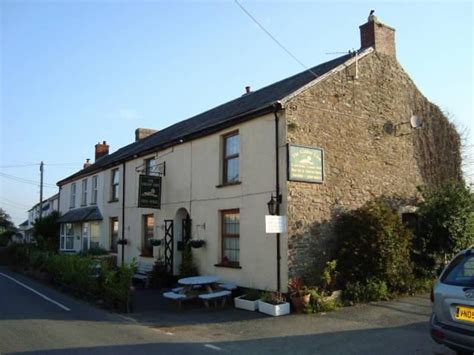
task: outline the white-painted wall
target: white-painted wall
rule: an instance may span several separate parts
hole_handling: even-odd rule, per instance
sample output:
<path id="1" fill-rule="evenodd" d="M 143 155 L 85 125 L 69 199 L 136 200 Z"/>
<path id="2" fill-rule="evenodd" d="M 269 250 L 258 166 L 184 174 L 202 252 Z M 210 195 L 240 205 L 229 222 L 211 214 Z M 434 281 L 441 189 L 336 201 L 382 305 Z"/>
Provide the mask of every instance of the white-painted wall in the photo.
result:
<path id="1" fill-rule="evenodd" d="M 217 133 L 188 142 L 126 162 L 125 203 L 125 220 L 122 224 L 122 202 L 123 164 L 119 165 L 120 173 L 120 197 L 118 202 L 110 202 L 111 169 L 99 173 L 99 196 L 98 206 L 104 218 L 100 225 L 101 240 L 107 245 L 110 235 L 110 217 L 119 217 L 119 238 L 122 238 L 122 227 L 128 243 L 124 248 L 124 260 L 130 263 L 134 258 L 142 262 L 153 263 L 154 259 L 164 255 L 164 247 L 154 247 L 154 258 L 140 257 L 143 234 L 142 220 L 144 214 L 154 214 L 155 220 L 154 238 L 164 238 L 164 220 L 174 220 L 174 272 L 178 273 L 181 254 L 177 249 L 177 243 L 181 238 L 181 220 L 185 215 L 177 216 L 178 211 L 187 211 L 192 219 L 192 237 L 206 240 L 205 248 L 193 249 L 193 256 L 201 274 L 219 275 L 221 279 L 241 286 L 272 290 L 276 289 L 277 276 L 276 265 L 276 236 L 265 234 L 264 221 L 267 210 L 267 203 L 275 189 L 275 120 L 272 113 L 243 123 Z M 157 163 L 166 163 L 166 175 L 162 180 L 162 205 L 160 210 L 137 208 L 139 174 L 136 169 L 142 167 L 144 159 L 157 156 Z M 214 266 L 221 260 L 221 231 L 220 210 L 240 208 L 240 269 Z M 238 129 L 240 137 L 240 185 L 221 187 L 222 153 L 222 135 Z M 284 120 L 280 122 L 280 185 L 284 200 L 282 211 L 286 211 L 286 140 Z M 287 249 L 286 234 L 281 234 L 281 287 L 285 292 L 287 281 Z M 63 214 L 69 210 L 71 182 L 61 187 L 60 209 Z M 76 206 L 79 207 L 81 195 L 81 178 L 76 183 Z M 118 260 L 121 261 L 121 246 L 119 246 Z"/>

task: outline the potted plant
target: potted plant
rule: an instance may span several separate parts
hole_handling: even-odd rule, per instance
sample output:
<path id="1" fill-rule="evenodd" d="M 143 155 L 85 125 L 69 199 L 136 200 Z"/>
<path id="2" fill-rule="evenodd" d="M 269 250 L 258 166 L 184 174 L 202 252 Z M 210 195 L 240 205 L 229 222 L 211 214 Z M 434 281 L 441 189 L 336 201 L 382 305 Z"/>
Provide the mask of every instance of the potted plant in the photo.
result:
<path id="1" fill-rule="evenodd" d="M 200 239 L 196 240 L 190 240 L 189 242 L 191 246 L 191 247 L 196 248 L 200 248 L 205 245 L 206 242 L 203 240 Z"/>
<path id="2" fill-rule="evenodd" d="M 252 311 L 256 311 L 258 308 L 258 301 L 260 298 L 260 293 L 258 290 L 250 288 L 246 290 L 245 294 L 238 297 L 234 298 L 234 304 L 235 308 L 237 308 Z"/>
<path id="3" fill-rule="evenodd" d="M 288 287 L 290 295 L 291 302 L 294 308 L 296 313 L 301 313 L 304 309 L 310 302 L 310 293 L 308 289 L 304 285 L 303 280 L 299 277 L 294 277 L 289 280 Z"/>
<path id="4" fill-rule="evenodd" d="M 156 239 L 154 238 L 150 240 L 151 245 L 154 246 L 160 246 L 162 244 L 162 240 L 160 239 Z"/>
<path id="5" fill-rule="evenodd" d="M 265 292 L 261 298 L 258 302 L 258 308 L 259 312 L 273 316 L 278 316 L 285 315 L 290 313 L 290 304 L 286 300 L 282 293 L 278 292 Z"/>

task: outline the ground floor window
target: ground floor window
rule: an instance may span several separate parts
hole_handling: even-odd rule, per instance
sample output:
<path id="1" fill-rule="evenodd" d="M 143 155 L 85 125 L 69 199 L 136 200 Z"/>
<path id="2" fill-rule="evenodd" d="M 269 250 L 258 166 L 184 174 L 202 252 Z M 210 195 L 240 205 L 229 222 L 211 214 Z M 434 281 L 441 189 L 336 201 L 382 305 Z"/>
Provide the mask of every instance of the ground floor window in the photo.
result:
<path id="1" fill-rule="evenodd" d="M 221 224 L 222 254 L 222 258 L 221 263 L 225 265 L 239 266 L 240 254 L 240 212 L 237 208 L 232 210 L 227 210 L 221 211 Z"/>
<path id="2" fill-rule="evenodd" d="M 153 247 L 151 243 L 152 238 L 153 240 L 154 232 L 154 218 L 153 214 L 149 214 L 151 215 L 144 215 L 143 218 L 143 227 L 142 250 L 142 255 L 152 257 L 153 255 Z"/>
<path id="3" fill-rule="evenodd" d="M 116 253 L 117 253 L 118 249 L 117 247 L 118 237 L 118 230 L 119 224 L 117 216 L 112 218 L 110 218 L 110 251 Z"/>
<path id="4" fill-rule="evenodd" d="M 92 249 L 96 249 L 100 248 L 100 234 L 99 223 L 97 222 L 91 222 L 90 225 L 90 248 Z"/>
<path id="5" fill-rule="evenodd" d="M 60 229 L 60 249 L 63 250 L 73 250 L 74 248 L 74 232 L 73 225 L 70 223 L 62 223 Z"/>

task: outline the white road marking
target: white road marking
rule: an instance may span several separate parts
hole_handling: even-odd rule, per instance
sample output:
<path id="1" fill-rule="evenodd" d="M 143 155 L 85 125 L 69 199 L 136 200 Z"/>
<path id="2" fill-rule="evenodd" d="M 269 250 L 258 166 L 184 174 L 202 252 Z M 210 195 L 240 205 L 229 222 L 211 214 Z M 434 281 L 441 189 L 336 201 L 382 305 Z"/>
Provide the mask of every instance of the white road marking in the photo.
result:
<path id="1" fill-rule="evenodd" d="M 204 346 L 211 349 L 219 351 L 222 351 L 223 349 L 214 345 L 210 344 L 205 344 Z"/>
<path id="2" fill-rule="evenodd" d="M 66 311 L 71 311 L 71 309 L 56 301 L 37 291 L 23 283 L 8 275 L 0 272 L 0 276 L 1 275 L 11 280 L 34 293 L 46 300 L 56 305 Z"/>

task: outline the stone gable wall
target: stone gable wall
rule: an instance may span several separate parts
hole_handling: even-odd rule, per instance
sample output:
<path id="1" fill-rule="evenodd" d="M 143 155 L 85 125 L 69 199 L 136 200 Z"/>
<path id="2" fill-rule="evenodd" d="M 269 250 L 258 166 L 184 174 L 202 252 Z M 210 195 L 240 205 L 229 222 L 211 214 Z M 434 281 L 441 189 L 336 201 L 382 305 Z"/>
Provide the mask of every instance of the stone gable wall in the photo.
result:
<path id="1" fill-rule="evenodd" d="M 438 108 L 422 95 L 394 57 L 373 52 L 359 61 L 358 79 L 354 79 L 355 69 L 353 65 L 294 97 L 285 106 L 285 116 L 288 125 L 287 142 L 324 148 L 325 183 L 318 184 L 289 181 L 287 187 L 288 245 L 288 258 L 289 276 L 304 274 L 306 264 L 314 262 L 315 256 L 322 264 L 329 258 L 333 241 L 332 220 L 342 210 L 358 208 L 367 201 L 382 195 L 392 198 L 402 204 L 410 204 L 417 195 L 417 186 L 438 184 L 450 179 L 459 179 L 461 175 L 460 164 L 460 139 L 455 129 Z M 423 119 L 423 128 L 414 131 L 407 122 L 414 113 Z M 397 129 L 390 134 L 383 128 L 389 123 Z"/>

